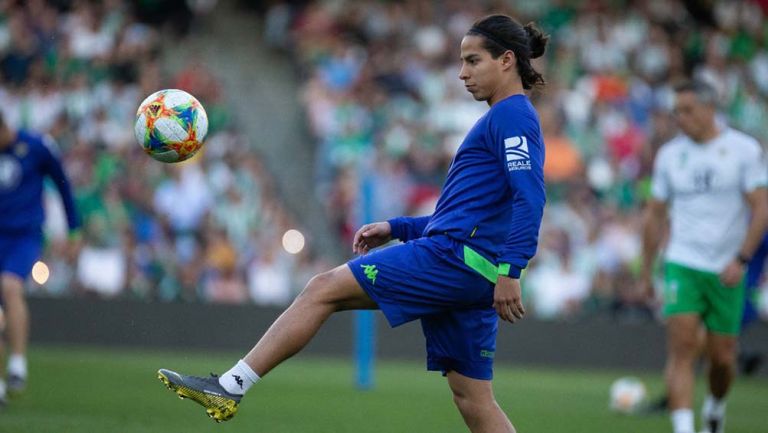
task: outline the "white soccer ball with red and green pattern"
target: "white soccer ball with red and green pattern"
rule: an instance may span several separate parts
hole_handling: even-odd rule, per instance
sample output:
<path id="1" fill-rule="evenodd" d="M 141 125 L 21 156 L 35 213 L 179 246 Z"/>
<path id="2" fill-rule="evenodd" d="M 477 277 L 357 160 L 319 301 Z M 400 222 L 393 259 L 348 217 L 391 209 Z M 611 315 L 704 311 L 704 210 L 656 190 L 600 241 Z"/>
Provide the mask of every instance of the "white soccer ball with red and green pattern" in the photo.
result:
<path id="1" fill-rule="evenodd" d="M 159 161 L 167 163 L 181 162 L 190 158 L 202 148 L 203 142 L 208 130 L 208 119 L 204 108 L 196 98 L 185 91 L 174 89 L 165 89 L 154 93 L 145 99 L 140 105 L 138 110 L 134 129 L 137 140 L 147 154 Z"/>
<path id="2" fill-rule="evenodd" d="M 610 389 L 610 408 L 615 411 L 626 414 L 636 413 L 643 405 L 647 395 L 647 391 L 645 386 L 642 381 L 634 377 L 622 377 L 613 382 Z"/>

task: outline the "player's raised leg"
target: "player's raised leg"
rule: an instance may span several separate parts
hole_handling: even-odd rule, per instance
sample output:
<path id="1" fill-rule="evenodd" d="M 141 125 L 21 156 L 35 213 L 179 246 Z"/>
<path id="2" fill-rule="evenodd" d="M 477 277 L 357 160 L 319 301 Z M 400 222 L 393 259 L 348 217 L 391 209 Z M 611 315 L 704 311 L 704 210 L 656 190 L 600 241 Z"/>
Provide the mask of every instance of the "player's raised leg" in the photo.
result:
<path id="1" fill-rule="evenodd" d="M 319 274 L 312 278 L 303 291 L 272 325 L 248 354 L 228 371 L 219 377 L 214 376 L 205 378 L 183 375 L 163 368 L 158 372 L 159 378 L 182 398 L 189 398 L 204 406 L 209 416 L 218 422 L 230 419 L 236 412 L 241 398 L 253 384 L 279 364 L 301 350 L 308 343 L 331 314 L 337 311 L 353 309 L 374 309 L 378 306 L 361 288 L 346 264 L 329 271 Z"/>
<path id="2" fill-rule="evenodd" d="M 8 372 L 7 382 L 8 390 L 13 393 L 17 393 L 23 391 L 26 385 L 27 377 L 27 362 L 26 357 L 29 332 L 29 316 L 28 309 L 24 294 L 24 284 L 22 279 L 13 273 L 5 272 L 0 275 L 0 283 L 7 320 L 7 337 L 9 345 Z"/>
<path id="3" fill-rule="evenodd" d="M 376 309 L 377 305 L 362 289 L 346 264 L 327 272 L 315 276 L 292 304 L 273 324 L 257 344 L 247 355 L 244 360 L 254 371 L 263 376 L 283 361 L 298 352 L 308 343 L 328 317 L 334 312 L 343 310 Z"/>
<path id="4" fill-rule="evenodd" d="M 699 316 L 695 314 L 677 314 L 669 317 L 667 325 L 668 353 L 665 375 L 667 388 L 669 392 L 669 400 L 670 414 L 674 433 L 694 433 L 694 419 L 692 407 L 694 380 L 694 364 L 699 352 L 698 334 L 701 325 Z"/>
<path id="5" fill-rule="evenodd" d="M 481 380 L 470 378 L 454 371 L 447 373 L 448 383 L 453 394 L 453 399 L 465 422 L 472 433 L 514 433 L 515 429 L 506 415 L 500 408 L 495 399 L 492 388 L 491 380 Z"/>

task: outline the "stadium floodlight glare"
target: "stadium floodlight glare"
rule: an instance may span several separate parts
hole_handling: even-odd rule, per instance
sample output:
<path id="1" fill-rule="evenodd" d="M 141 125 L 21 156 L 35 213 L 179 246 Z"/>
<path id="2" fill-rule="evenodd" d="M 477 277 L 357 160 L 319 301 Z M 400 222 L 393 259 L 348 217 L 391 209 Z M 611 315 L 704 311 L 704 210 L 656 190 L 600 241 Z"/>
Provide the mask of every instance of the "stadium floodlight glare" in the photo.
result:
<path id="1" fill-rule="evenodd" d="M 302 251 L 305 245 L 305 237 L 299 230 L 291 229 L 286 231 L 282 238 L 282 243 L 283 247 L 288 253 L 293 254 L 297 254 Z"/>
<path id="2" fill-rule="evenodd" d="M 45 284 L 48 280 L 50 276 L 50 272 L 49 268 L 45 263 L 41 261 L 37 261 L 33 266 L 31 274 L 33 279 L 37 284 L 41 285 Z"/>

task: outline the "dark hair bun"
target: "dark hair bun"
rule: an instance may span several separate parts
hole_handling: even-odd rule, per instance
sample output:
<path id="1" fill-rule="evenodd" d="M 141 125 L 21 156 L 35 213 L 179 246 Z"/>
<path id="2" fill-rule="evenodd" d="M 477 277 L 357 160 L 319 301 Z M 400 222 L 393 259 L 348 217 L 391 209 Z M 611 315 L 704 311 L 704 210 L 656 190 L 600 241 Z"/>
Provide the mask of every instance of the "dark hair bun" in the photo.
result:
<path id="1" fill-rule="evenodd" d="M 534 59 L 540 57 L 544 54 L 549 39 L 549 35 L 545 35 L 532 21 L 524 26 L 524 29 L 528 36 L 528 42 L 531 53 L 531 58 Z"/>

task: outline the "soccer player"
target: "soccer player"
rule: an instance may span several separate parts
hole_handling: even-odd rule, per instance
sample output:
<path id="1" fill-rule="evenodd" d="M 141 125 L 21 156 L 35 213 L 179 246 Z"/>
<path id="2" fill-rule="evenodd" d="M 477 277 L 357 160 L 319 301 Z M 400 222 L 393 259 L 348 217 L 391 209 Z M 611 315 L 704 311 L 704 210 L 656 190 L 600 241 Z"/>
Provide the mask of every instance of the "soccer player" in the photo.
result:
<path id="1" fill-rule="evenodd" d="M 767 173 L 761 147 L 753 137 L 716 123 L 716 93 L 712 87 L 702 82 L 693 81 L 676 86 L 674 114 L 682 134 L 663 146 L 656 157 L 652 181 L 652 197 L 647 205 L 644 230 L 643 280 L 649 298 L 654 293 L 651 281 L 652 266 L 669 213 L 670 235 L 665 254 L 664 314 L 667 319 L 668 354 L 665 374 L 674 433 L 694 433 L 694 418 L 692 408 L 695 362 L 699 354 L 698 334 L 702 325 L 706 329 L 705 356 L 709 362 L 709 393 L 701 410 L 705 433 L 723 433 L 725 418 L 725 399 L 734 375 L 738 337 L 744 304 L 744 270 L 764 235 L 768 216 Z"/>
<path id="2" fill-rule="evenodd" d="M 70 232 L 74 235 L 78 234 L 79 224 L 69 183 L 51 141 L 38 135 L 23 130 L 13 131 L 0 116 L 0 301 L 0 310 L 4 310 L 10 351 L 8 362 L 7 388 L 9 392 L 21 392 L 25 388 L 27 379 L 27 367 L 26 354 L 29 331 L 29 314 L 24 296 L 24 283 L 41 254 L 43 243 L 42 225 L 44 221 L 43 196 L 43 184 L 45 176 L 52 179 L 62 198 Z M 5 399 L 6 383 L 0 378 L 0 395 Z"/>
<path id="3" fill-rule="evenodd" d="M 362 255 L 346 264 L 314 277 L 247 355 L 222 376 L 205 378 L 183 375 L 162 368 L 157 374 L 170 389 L 203 405 L 216 422 L 232 418 L 244 393 L 268 372 L 304 347 L 332 312 L 354 309 L 381 309 L 392 327 L 420 318 L 426 339 L 428 369 L 444 373 L 458 409 L 471 432 L 515 432 L 511 423 L 494 399 L 491 383 L 498 318 L 513 323 L 524 317 L 519 276 L 536 250 L 545 197 L 543 174 L 544 147 L 537 114 L 524 91 L 545 83 L 543 78 L 532 66 L 529 60 L 543 55 L 548 39 L 532 24 L 523 26 L 508 16 L 493 15 L 477 21 L 462 40 L 459 78 L 476 101 L 484 101 L 491 107 L 469 132 L 454 158 L 434 214 L 422 217 L 401 217 L 362 226 L 353 237 L 353 251 Z M 394 238 L 405 243 L 373 251 Z"/>
<path id="4" fill-rule="evenodd" d="M 757 294 L 762 276 L 765 270 L 766 260 L 768 256 L 768 234 L 765 235 L 754 254 L 752 259 L 747 266 L 745 280 L 745 297 L 744 310 L 741 323 L 741 330 L 742 336 L 753 323 L 757 321 L 759 316 L 756 304 L 757 300 Z M 763 356 L 760 352 L 751 350 L 743 344 L 741 344 L 738 358 L 739 372 L 748 376 L 754 374 L 760 367 L 763 361 Z"/>

